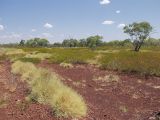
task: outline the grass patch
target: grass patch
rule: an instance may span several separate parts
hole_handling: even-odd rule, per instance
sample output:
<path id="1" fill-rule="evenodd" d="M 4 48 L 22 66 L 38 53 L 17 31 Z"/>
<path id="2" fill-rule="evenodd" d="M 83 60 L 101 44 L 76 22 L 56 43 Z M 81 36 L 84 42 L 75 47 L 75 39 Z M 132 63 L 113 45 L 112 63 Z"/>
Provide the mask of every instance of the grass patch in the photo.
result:
<path id="1" fill-rule="evenodd" d="M 155 75 L 159 76 L 160 74 L 160 53 L 156 52 L 140 52 L 126 51 L 122 51 L 118 53 L 112 53 L 104 54 L 100 61 L 101 65 L 101 68 L 104 69 L 116 70 L 126 72 L 134 72 L 139 73 L 145 75 Z"/>
<path id="2" fill-rule="evenodd" d="M 2 48 L 2 50 L 7 56 L 12 55 L 22 54 L 26 54 L 27 53 L 22 50 L 23 49 L 11 48 Z"/>
<path id="3" fill-rule="evenodd" d="M 48 61 L 52 63 L 66 63 L 79 64 L 83 64 L 87 63 L 87 61 L 94 58 L 97 53 L 87 48 L 21 48 L 26 52 L 34 52 L 36 51 L 40 53 L 47 53 L 51 55 L 52 56 L 50 56 Z"/>
<path id="4" fill-rule="evenodd" d="M 18 61 L 12 65 L 12 71 L 14 74 L 18 74 L 22 75 L 23 79 L 25 79 L 28 83 L 31 89 L 31 92 L 29 96 L 27 97 L 31 100 L 36 101 L 43 104 L 49 104 L 53 109 L 53 110 L 57 116 L 65 117 L 80 118 L 84 116 L 86 116 L 87 108 L 85 103 L 82 97 L 76 92 L 72 89 L 65 85 L 60 81 L 60 77 L 54 73 L 52 73 L 45 69 L 39 68 L 41 69 L 36 68 L 32 63 L 25 63 Z"/>
<path id="5" fill-rule="evenodd" d="M 42 60 L 49 59 L 52 55 L 48 53 L 38 53 L 35 52 L 28 54 L 24 57 L 27 58 L 34 58 L 37 59 L 35 58 Z"/>
<path id="6" fill-rule="evenodd" d="M 81 84 L 78 80 L 77 82 L 73 82 L 73 85 L 77 87 L 81 85 Z"/>
<path id="7" fill-rule="evenodd" d="M 128 111 L 127 107 L 125 106 L 120 106 L 119 109 L 121 111 L 124 113 L 127 113 Z"/>
<path id="8" fill-rule="evenodd" d="M 8 103 L 8 99 L 9 95 L 6 93 L 3 94 L 5 95 L 0 96 L 0 108 L 5 108 L 6 107 Z"/>
<path id="9" fill-rule="evenodd" d="M 1 98 L 0 99 L 0 108 L 3 108 L 7 106 L 7 101 L 5 99 Z"/>
<path id="10" fill-rule="evenodd" d="M 73 68 L 73 65 L 69 63 L 61 63 L 60 66 L 66 68 Z"/>
<path id="11" fill-rule="evenodd" d="M 23 57 L 21 58 L 15 59 L 23 62 L 25 62 L 38 63 L 42 62 L 41 61 L 41 59 L 37 58 L 27 58 Z"/>
<path id="12" fill-rule="evenodd" d="M 52 49 L 53 51 L 53 55 L 51 59 L 50 57 L 50 62 L 57 63 L 66 63 L 79 64 L 83 64 L 87 63 L 87 61 L 93 58 L 94 58 L 94 57 L 96 53 L 88 49 L 84 48 L 76 48 L 72 49 L 74 48 L 70 49 L 64 48 L 58 49 L 58 48 L 56 49 Z"/>
<path id="13" fill-rule="evenodd" d="M 107 75 L 103 77 L 94 78 L 93 80 L 96 81 L 109 82 L 118 82 L 119 80 L 119 76 L 111 74 L 109 75 Z"/>
<path id="14" fill-rule="evenodd" d="M 0 51 L 0 61 L 1 59 L 4 60 L 8 59 L 12 62 L 16 61 L 16 60 L 25 56 L 26 52 L 25 53 L 22 49 L 12 48 L 1 48 Z"/>
<path id="15" fill-rule="evenodd" d="M 25 62 L 39 63 L 42 60 L 46 59 L 51 63 L 55 63 L 62 64 L 60 63 L 81 64 L 92 64 L 97 66 L 103 69 L 111 70 L 115 70 L 125 72 L 135 72 L 144 75 L 153 75 L 160 76 L 160 51 L 159 53 L 160 47 L 141 47 L 143 48 L 139 52 L 135 52 L 130 50 L 131 48 L 126 47 L 106 46 L 102 46 L 93 51 L 87 48 L 24 48 L 22 47 L 21 49 L 9 48 L 2 49 L 2 53 L 7 53 L 7 57 L 9 57 L 12 61 L 19 60 Z M 0 58 L 1 59 L 5 59 L 5 56 L 4 58 Z M 29 53 L 31 54 L 26 54 Z"/>
<path id="16" fill-rule="evenodd" d="M 2 54 L 0 54 L 0 62 L 4 61 L 4 59 L 5 61 L 7 57 L 5 56 L 7 55 Z"/>

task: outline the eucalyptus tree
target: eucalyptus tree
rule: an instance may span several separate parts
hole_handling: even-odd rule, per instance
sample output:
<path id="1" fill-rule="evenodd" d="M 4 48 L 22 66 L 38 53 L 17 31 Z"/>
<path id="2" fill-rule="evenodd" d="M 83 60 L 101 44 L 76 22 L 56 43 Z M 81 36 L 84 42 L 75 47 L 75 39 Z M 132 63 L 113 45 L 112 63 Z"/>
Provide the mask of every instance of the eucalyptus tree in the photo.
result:
<path id="1" fill-rule="evenodd" d="M 134 50 L 138 52 L 140 49 L 142 45 L 147 38 L 149 38 L 150 33 L 152 32 L 153 28 L 150 24 L 151 23 L 145 22 L 138 22 L 140 23 L 135 22 L 134 23 L 127 25 L 123 28 L 124 32 L 125 33 L 129 35 L 130 35 L 132 42 L 133 40 Z"/>

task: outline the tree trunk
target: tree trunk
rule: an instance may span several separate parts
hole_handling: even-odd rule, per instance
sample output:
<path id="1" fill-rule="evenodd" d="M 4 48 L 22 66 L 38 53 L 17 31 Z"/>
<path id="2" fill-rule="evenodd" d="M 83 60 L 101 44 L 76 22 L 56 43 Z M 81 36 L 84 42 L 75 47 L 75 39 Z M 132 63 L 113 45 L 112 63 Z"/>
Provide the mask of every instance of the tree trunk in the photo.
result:
<path id="1" fill-rule="evenodd" d="M 140 42 L 139 45 L 138 49 L 137 50 L 139 51 L 143 43 L 144 42 Z"/>
<path id="2" fill-rule="evenodd" d="M 134 51 L 138 52 L 139 45 L 137 43 L 134 50 Z"/>
<path id="3" fill-rule="evenodd" d="M 139 52 L 140 49 L 143 43 L 144 42 L 137 42 L 135 47 L 135 51 L 138 52 Z"/>

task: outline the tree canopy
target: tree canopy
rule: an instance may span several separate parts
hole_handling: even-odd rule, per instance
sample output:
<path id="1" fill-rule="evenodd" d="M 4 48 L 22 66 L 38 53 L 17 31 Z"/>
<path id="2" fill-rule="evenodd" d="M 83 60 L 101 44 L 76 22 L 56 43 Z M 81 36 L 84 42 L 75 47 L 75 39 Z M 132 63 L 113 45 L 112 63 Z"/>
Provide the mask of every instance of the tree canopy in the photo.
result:
<path id="1" fill-rule="evenodd" d="M 134 23 L 127 25 L 124 27 L 124 33 L 128 34 L 129 36 L 130 34 L 131 39 L 133 42 L 135 47 L 135 51 L 139 51 L 139 50 L 141 47 L 145 39 L 146 40 L 148 38 L 153 29 L 153 27 L 149 24 L 151 23 L 145 22 L 139 22 L 141 23 L 134 22 Z"/>
<path id="2" fill-rule="evenodd" d="M 47 39 L 35 38 L 34 39 L 26 40 L 28 41 L 22 40 L 20 41 L 19 45 L 22 46 L 36 47 L 44 47 L 48 46 L 49 42 Z"/>

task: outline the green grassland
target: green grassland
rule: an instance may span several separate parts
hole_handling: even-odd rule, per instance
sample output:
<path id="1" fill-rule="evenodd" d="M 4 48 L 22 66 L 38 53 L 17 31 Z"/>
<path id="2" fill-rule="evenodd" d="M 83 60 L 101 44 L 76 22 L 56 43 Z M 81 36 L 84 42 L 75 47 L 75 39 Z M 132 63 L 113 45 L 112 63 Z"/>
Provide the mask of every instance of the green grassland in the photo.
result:
<path id="1" fill-rule="evenodd" d="M 135 72 L 139 74 L 146 75 L 154 75 L 159 76 L 160 74 L 160 47 L 143 47 L 140 52 L 135 52 L 130 49 L 132 48 L 122 47 L 113 47 L 105 46 L 103 47 L 99 47 L 95 50 L 92 50 L 88 48 L 29 48 L 25 47 L 19 48 L 1 48 L 0 59 L 0 60 L 8 58 L 12 61 L 21 60 L 19 61 L 28 62 L 38 63 L 43 60 L 47 60 L 50 63 L 56 63 L 60 64 L 61 63 L 82 64 L 92 64 L 96 65 L 100 67 L 100 69 L 112 70 L 116 70 L 122 72 Z"/>

